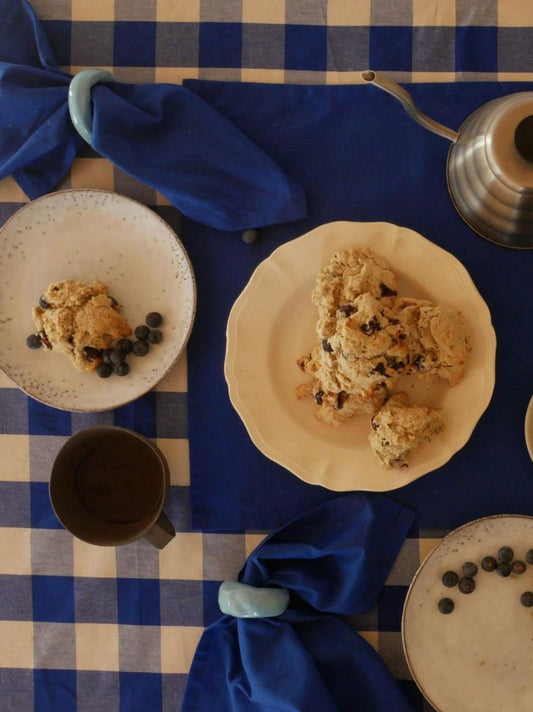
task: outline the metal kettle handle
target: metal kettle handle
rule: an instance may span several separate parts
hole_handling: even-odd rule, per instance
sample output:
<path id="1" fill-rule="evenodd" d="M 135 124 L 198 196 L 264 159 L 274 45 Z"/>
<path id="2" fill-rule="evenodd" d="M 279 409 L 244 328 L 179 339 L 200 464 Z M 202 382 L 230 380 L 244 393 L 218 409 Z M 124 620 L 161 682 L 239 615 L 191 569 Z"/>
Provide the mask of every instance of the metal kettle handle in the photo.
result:
<path id="1" fill-rule="evenodd" d="M 407 114 L 415 121 L 427 129 L 453 142 L 458 141 L 459 133 L 437 122 L 418 110 L 411 96 L 408 92 L 393 81 L 387 78 L 377 74 L 371 70 L 367 70 L 362 73 L 363 80 L 374 85 L 390 94 L 400 101 Z"/>

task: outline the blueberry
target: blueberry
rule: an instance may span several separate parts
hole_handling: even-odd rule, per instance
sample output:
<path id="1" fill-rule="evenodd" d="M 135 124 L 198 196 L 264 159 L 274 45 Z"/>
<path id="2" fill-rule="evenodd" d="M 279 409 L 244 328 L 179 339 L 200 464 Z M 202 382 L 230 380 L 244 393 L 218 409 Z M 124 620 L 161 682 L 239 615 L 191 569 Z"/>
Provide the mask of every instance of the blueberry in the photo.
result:
<path id="1" fill-rule="evenodd" d="M 475 590 L 476 586 L 474 579 L 468 577 L 464 577 L 459 580 L 458 588 L 461 592 L 465 594 L 470 594 Z"/>
<path id="2" fill-rule="evenodd" d="M 161 342 L 163 339 L 163 334 L 161 330 L 157 329 L 151 329 L 148 336 L 148 341 L 153 344 L 157 344 Z"/>
<path id="3" fill-rule="evenodd" d="M 455 572 L 450 570 L 445 572 L 442 576 L 442 581 L 443 585 L 450 588 L 455 586 L 458 582 L 458 576 Z"/>
<path id="4" fill-rule="evenodd" d="M 149 343 L 144 340 L 140 340 L 133 343 L 133 347 L 132 348 L 134 355 L 139 356 L 144 356 L 148 353 L 149 349 Z"/>
<path id="5" fill-rule="evenodd" d="M 124 361 L 117 363 L 114 368 L 114 373 L 119 376 L 125 376 L 129 373 L 130 369 L 129 365 Z"/>
<path id="6" fill-rule="evenodd" d="M 163 319 L 162 315 L 158 312 L 151 312 L 146 315 L 145 320 L 147 325 L 152 328 L 158 328 L 162 323 Z"/>
<path id="7" fill-rule="evenodd" d="M 497 566 L 496 570 L 497 570 L 498 574 L 504 577 L 508 577 L 510 575 L 512 568 L 511 570 L 511 565 L 507 562 L 500 562 Z"/>
<path id="8" fill-rule="evenodd" d="M 524 573 L 526 569 L 526 563 L 520 560 L 515 560 L 512 565 L 512 572 L 519 575 Z"/>
<path id="9" fill-rule="evenodd" d="M 42 295 L 39 299 L 39 306 L 43 309 L 45 310 L 49 308 L 50 304 L 45 300 L 43 296 Z"/>
<path id="10" fill-rule="evenodd" d="M 452 599 L 448 598 L 441 598 L 438 603 L 438 608 L 441 613 L 446 614 L 450 614 L 454 609 L 454 603 Z"/>
<path id="11" fill-rule="evenodd" d="M 118 301 L 113 297 L 109 296 L 110 302 L 110 306 L 113 308 L 117 308 L 115 307 L 119 306 Z"/>
<path id="12" fill-rule="evenodd" d="M 113 367 L 108 363 L 103 362 L 98 365 L 96 370 L 98 375 L 102 378 L 107 378 L 111 375 L 113 371 Z"/>
<path id="13" fill-rule="evenodd" d="M 104 363 L 109 364 L 111 363 L 110 356 L 111 353 L 113 349 L 109 348 L 105 349 L 103 349 L 101 353 L 101 357 Z"/>
<path id="14" fill-rule="evenodd" d="M 251 244 L 256 241 L 260 233 L 255 229 L 247 229 L 242 232 L 241 236 L 243 241 L 247 244 Z"/>
<path id="15" fill-rule="evenodd" d="M 465 562 L 462 566 L 462 572 L 463 576 L 467 578 L 471 578 L 475 577 L 478 572 L 478 568 L 476 564 L 472 562 Z"/>
<path id="16" fill-rule="evenodd" d="M 101 354 L 100 350 L 90 346 L 86 346 L 83 350 L 84 352 L 84 356 L 87 361 L 92 362 L 99 358 L 100 358 Z"/>
<path id="17" fill-rule="evenodd" d="M 32 334 L 27 337 L 26 341 L 26 345 L 31 349 L 38 349 L 40 348 L 42 344 L 41 337 L 37 334 Z"/>
<path id="18" fill-rule="evenodd" d="M 499 549 L 498 554 L 498 559 L 500 562 L 504 562 L 508 563 L 512 561 L 514 554 L 513 550 L 509 546 L 504 546 Z"/>
<path id="19" fill-rule="evenodd" d="M 526 554 L 525 557 L 527 563 L 532 564 L 533 564 L 533 549 L 529 549 Z"/>
<path id="20" fill-rule="evenodd" d="M 395 296 L 397 295 L 397 291 L 389 287 L 381 281 L 379 286 L 381 291 L 381 295 L 382 297 Z"/>
<path id="21" fill-rule="evenodd" d="M 109 356 L 109 360 L 112 365 L 116 365 L 124 361 L 125 361 L 127 354 L 119 348 L 115 348 L 110 350 Z"/>
<path id="22" fill-rule="evenodd" d="M 523 593 L 522 592 L 520 599 L 521 604 L 526 607 L 532 607 L 533 605 L 533 592 L 527 591 Z"/>
<path id="23" fill-rule="evenodd" d="M 339 306 L 339 311 L 346 317 L 348 317 L 352 315 L 356 310 L 356 308 L 351 304 L 348 303 L 343 305 Z"/>
<path id="24" fill-rule="evenodd" d="M 484 571 L 491 572 L 497 569 L 497 563 L 496 559 L 492 556 L 485 556 L 482 561 L 481 565 Z"/>
<path id="25" fill-rule="evenodd" d="M 142 325 L 140 325 L 136 327 L 134 332 L 136 339 L 141 340 L 145 340 L 147 339 L 149 334 L 149 330 L 148 326 Z"/>
<path id="26" fill-rule="evenodd" d="M 331 353 L 333 352 L 333 348 L 330 344 L 327 339 L 323 339 L 321 343 L 322 345 L 323 350 L 329 353 Z"/>
<path id="27" fill-rule="evenodd" d="M 323 399 L 325 394 L 324 391 L 320 390 L 315 394 L 315 401 L 317 405 L 321 406 L 323 403 Z"/>
<path id="28" fill-rule="evenodd" d="M 116 344 L 116 348 L 117 348 L 123 351 L 127 354 L 131 353 L 132 349 L 133 343 L 130 339 L 126 338 L 124 338 L 119 340 Z"/>

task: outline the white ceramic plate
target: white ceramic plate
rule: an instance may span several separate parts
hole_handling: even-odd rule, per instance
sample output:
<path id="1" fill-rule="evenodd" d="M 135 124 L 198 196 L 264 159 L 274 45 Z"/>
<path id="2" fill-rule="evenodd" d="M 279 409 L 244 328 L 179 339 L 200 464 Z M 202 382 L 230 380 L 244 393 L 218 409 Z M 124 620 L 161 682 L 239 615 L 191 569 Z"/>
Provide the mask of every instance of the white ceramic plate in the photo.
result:
<path id="1" fill-rule="evenodd" d="M 172 229 L 152 210 L 132 199 L 104 190 L 80 189 L 53 193 L 29 203 L 16 213 L 0 231 L 0 367 L 15 384 L 35 399 L 57 408 L 72 411 L 99 411 L 114 408 L 137 398 L 155 386 L 174 364 L 188 340 L 195 314 L 195 282 L 188 256 Z M 72 367 L 67 357 L 41 349 L 33 351 L 26 346 L 26 336 L 36 331 L 30 313 L 50 283 L 66 279 L 90 281 L 97 279 L 107 283 L 110 292 L 123 306 L 123 315 L 133 329 L 143 321 L 149 311 L 159 311 L 164 318 L 162 343 L 151 347 L 150 353 L 143 358 L 129 356 L 131 370 L 128 376 L 101 379 L 94 373 L 80 373 Z"/>
<path id="2" fill-rule="evenodd" d="M 255 270 L 248 284 L 233 306 L 228 320 L 225 371 L 231 401 L 244 423 L 253 442 L 267 456 L 307 482 L 338 491 L 358 490 L 383 491 L 398 488 L 442 465 L 467 442 L 478 420 L 488 405 L 494 388 L 496 340 L 488 309 L 464 267 L 455 257 L 411 230 L 386 223 L 362 223 L 337 222 L 324 225 L 280 247 Z M 317 312 L 310 299 L 317 273 L 329 260 L 336 250 L 348 248 L 368 248 L 389 260 L 398 278 L 398 295 L 429 299 L 463 311 L 472 344 L 465 375 L 457 386 L 448 389 L 442 381 L 427 383 L 413 377 L 401 380 L 395 390 L 406 389 L 418 403 L 443 407 L 447 422 L 446 430 L 414 456 L 408 468 L 391 471 L 383 469 L 368 444 L 369 420 L 364 416 L 357 417 L 337 428 L 322 423 L 314 417 L 315 406 L 312 399 L 296 400 L 295 388 L 307 379 L 296 366 L 296 359 L 309 352 L 316 342 L 315 329 Z"/>
<path id="3" fill-rule="evenodd" d="M 483 571 L 480 564 L 482 559 L 489 555 L 496 558 L 499 547 L 508 546 L 513 549 L 515 558 L 524 561 L 526 552 L 533 547 L 533 517 L 514 515 L 500 515 L 484 518 L 464 525 L 447 536 L 429 555 L 418 570 L 408 591 L 402 617 L 402 636 L 405 654 L 413 678 L 431 705 L 439 712 L 530 712 L 533 708 L 533 684 L 530 676 L 533 665 L 533 609 L 521 606 L 520 597 L 524 591 L 533 591 L 533 566 L 528 564 L 525 573 L 504 578 L 496 573 Z M 468 561 L 474 562 L 479 570 L 475 577 L 476 589 L 470 594 L 462 594 L 457 587 L 447 588 L 440 582 L 443 572 L 453 569 L 460 577 L 461 565 Z M 446 615 L 438 612 L 438 601 L 444 597 L 451 598 L 455 605 L 454 610 Z"/>
<path id="4" fill-rule="evenodd" d="M 527 448 L 530 456 L 533 461 L 533 396 L 529 402 L 526 414 L 525 423 L 525 436 Z"/>

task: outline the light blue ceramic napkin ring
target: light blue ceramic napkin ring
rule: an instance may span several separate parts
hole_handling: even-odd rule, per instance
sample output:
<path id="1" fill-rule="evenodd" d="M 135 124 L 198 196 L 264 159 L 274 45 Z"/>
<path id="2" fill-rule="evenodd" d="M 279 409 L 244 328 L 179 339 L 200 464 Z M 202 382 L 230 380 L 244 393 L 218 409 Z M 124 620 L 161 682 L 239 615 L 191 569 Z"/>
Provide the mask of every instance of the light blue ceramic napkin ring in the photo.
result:
<path id="1" fill-rule="evenodd" d="M 92 120 L 91 97 L 91 90 L 94 85 L 98 83 L 107 83 L 116 81 L 114 75 L 109 71 L 97 68 L 88 68 L 77 73 L 70 82 L 68 94 L 68 103 L 70 115 L 73 124 L 78 132 L 86 142 L 92 145 Z"/>
<path id="2" fill-rule="evenodd" d="M 221 584 L 218 594 L 218 602 L 220 610 L 224 613 L 239 618 L 247 618 L 272 617 L 281 615 L 287 609 L 289 601 L 289 591 L 284 588 L 258 588 L 235 581 L 226 581 Z"/>

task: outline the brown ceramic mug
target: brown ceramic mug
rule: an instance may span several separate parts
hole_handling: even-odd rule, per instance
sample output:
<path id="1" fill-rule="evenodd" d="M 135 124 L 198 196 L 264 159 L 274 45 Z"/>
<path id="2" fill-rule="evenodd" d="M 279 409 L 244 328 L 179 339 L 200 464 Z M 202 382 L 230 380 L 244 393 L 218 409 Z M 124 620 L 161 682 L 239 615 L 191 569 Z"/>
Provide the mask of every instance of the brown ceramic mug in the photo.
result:
<path id="1" fill-rule="evenodd" d="M 163 511 L 170 484 L 168 465 L 163 455 L 153 443 L 135 432 L 115 426 L 90 426 L 79 431 L 69 438 L 59 452 L 53 466 L 49 486 L 50 498 L 55 514 L 66 529 L 79 539 L 92 544 L 106 546 L 119 546 L 143 538 L 161 550 L 175 535 L 174 527 Z"/>

